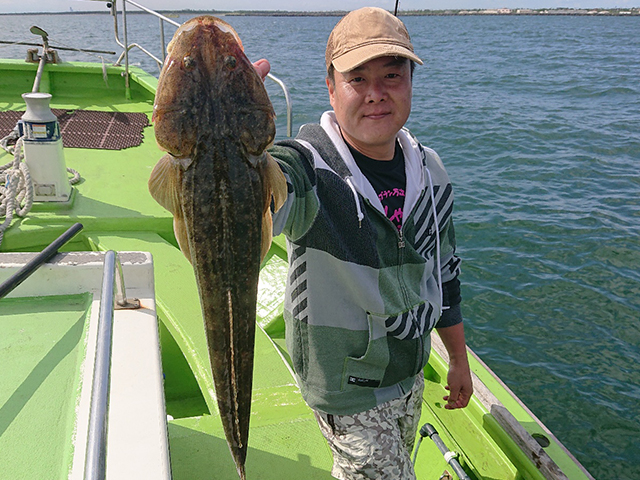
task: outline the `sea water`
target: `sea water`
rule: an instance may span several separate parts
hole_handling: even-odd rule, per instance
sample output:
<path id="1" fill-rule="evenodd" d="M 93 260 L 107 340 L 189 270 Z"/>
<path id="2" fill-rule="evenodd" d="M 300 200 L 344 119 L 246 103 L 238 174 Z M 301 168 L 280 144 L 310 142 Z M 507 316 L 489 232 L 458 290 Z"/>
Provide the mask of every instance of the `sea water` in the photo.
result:
<path id="1" fill-rule="evenodd" d="M 597 479 L 640 479 L 640 17 L 470 16 L 464 17 L 404 17 L 418 54 L 426 63 L 415 71 L 413 110 L 407 126 L 444 160 L 456 194 L 455 222 L 462 273 L 463 310 L 468 343 Z M 294 133 L 301 124 L 316 121 L 329 106 L 324 77 L 324 45 L 337 17 L 226 17 L 242 37 L 249 59 L 269 58 L 273 73 L 288 85 L 293 103 Z M 120 51 L 113 40 L 113 19 L 107 15 L 45 15 L 39 16 L 0 16 L 0 40 L 38 41 L 28 30 L 34 24 L 48 31 L 51 45 Z M 160 57 L 159 20 L 145 15 L 130 15 L 129 41 L 143 44 Z M 278 138 L 285 137 L 286 114 L 282 93 L 275 83 L 266 81 L 278 115 Z M 115 60 L 116 55 L 59 52 L 64 60 Z M 133 49 L 130 60 L 157 76 L 158 65 Z M 26 47 L 0 47 L 0 57 L 23 57 Z M 165 27 L 167 42 L 176 28 Z M 182 23 L 188 16 L 173 19 Z"/>

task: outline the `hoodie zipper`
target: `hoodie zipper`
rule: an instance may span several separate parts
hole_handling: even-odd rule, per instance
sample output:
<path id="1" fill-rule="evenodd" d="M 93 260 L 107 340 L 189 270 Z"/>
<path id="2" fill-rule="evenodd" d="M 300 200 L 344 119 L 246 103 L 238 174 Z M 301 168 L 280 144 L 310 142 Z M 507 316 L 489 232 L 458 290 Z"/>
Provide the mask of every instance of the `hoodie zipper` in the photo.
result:
<path id="1" fill-rule="evenodd" d="M 395 225 L 389 218 L 373 206 L 368 198 L 363 197 L 366 203 L 375 211 L 394 227 L 397 232 L 398 258 L 397 273 L 398 284 L 402 293 L 403 299 L 406 306 L 409 303 L 404 280 L 403 281 L 402 269 L 405 245 L 404 230 L 404 220 L 400 229 L 397 229 Z M 422 365 L 424 357 L 424 345 L 425 341 L 422 335 L 418 335 L 418 347 L 416 367 L 414 369 L 419 369 L 419 366 Z M 417 319 L 413 317 L 412 322 L 416 330 L 419 327 Z M 425 193 L 424 190 L 417 201 L 420 202 Z"/>
<path id="2" fill-rule="evenodd" d="M 398 231 L 398 262 L 397 271 L 398 283 L 402 293 L 405 305 L 409 304 L 404 279 L 402 274 L 403 266 L 402 268 L 405 244 L 404 234 L 403 232 L 404 222 L 402 226 Z M 419 334 L 417 337 L 418 342 L 416 359 L 417 359 L 415 370 L 419 369 L 423 362 L 424 356 L 424 341 L 423 334 Z M 412 316 L 411 321 L 417 332 L 419 328 L 418 318 Z"/>

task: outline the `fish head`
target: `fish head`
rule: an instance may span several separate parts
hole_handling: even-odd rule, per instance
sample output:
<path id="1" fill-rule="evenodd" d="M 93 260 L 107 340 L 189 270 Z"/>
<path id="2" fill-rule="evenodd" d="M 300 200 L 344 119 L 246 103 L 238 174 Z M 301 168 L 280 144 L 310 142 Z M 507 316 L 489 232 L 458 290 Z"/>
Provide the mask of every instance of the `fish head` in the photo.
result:
<path id="1" fill-rule="evenodd" d="M 221 139 L 239 141 L 249 155 L 259 155 L 275 138 L 274 111 L 261 79 L 244 53 L 242 43 L 237 33 L 229 24 L 213 16 L 198 16 L 184 23 L 176 32 L 168 47 L 168 53 L 159 80 L 154 106 L 153 120 L 155 124 L 156 139 L 160 147 L 179 157 L 192 156 L 200 135 L 213 134 L 215 140 Z"/>

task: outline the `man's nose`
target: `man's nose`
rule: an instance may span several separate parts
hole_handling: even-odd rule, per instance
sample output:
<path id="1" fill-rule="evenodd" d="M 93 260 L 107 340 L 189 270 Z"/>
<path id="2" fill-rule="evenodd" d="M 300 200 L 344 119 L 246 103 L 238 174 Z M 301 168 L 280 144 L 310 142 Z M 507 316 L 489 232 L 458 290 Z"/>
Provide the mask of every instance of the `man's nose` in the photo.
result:
<path id="1" fill-rule="evenodd" d="M 367 94 L 367 103 L 375 103 L 383 101 L 387 98 L 387 91 L 384 84 L 381 80 L 375 80 L 370 82 L 369 87 Z"/>

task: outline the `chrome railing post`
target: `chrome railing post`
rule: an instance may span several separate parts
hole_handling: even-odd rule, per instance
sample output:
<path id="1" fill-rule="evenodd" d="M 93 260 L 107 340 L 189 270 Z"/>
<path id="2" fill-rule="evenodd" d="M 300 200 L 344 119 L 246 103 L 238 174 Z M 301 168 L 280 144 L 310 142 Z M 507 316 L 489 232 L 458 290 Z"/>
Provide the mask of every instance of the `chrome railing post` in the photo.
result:
<path id="1" fill-rule="evenodd" d="M 114 304 L 114 294 L 116 255 L 114 251 L 108 251 L 105 255 L 99 315 L 98 328 L 91 401 L 91 405 L 85 467 L 85 480 L 104 480 L 106 475 L 107 421 L 108 411 L 110 376 Z"/>
<path id="2" fill-rule="evenodd" d="M 125 94 L 127 99 L 131 98 L 130 94 L 129 71 L 129 58 L 128 54 L 129 50 L 128 43 L 128 31 L 127 27 L 126 6 L 127 0 L 123 0 L 122 4 L 123 20 L 123 30 L 125 50 L 124 52 L 125 60 Z"/>
<path id="3" fill-rule="evenodd" d="M 162 59 L 164 63 L 166 56 L 165 33 L 164 30 L 164 20 L 161 18 L 159 18 L 160 26 L 160 35 L 161 45 Z"/>
<path id="4" fill-rule="evenodd" d="M 290 137 L 292 136 L 292 107 L 290 95 L 288 89 L 284 83 L 284 82 L 270 73 L 266 76 L 279 85 L 284 92 L 287 109 L 287 136 Z"/>
<path id="5" fill-rule="evenodd" d="M 137 309 L 141 307 L 139 299 L 135 298 L 127 298 L 122 265 L 118 256 L 116 254 L 116 265 L 115 284 L 116 286 L 114 308 L 117 310 L 126 309 Z"/>
<path id="6" fill-rule="evenodd" d="M 166 56 L 166 50 L 164 30 L 164 24 L 165 22 L 179 28 L 181 24 L 132 0 L 122 0 L 122 5 L 124 45 L 120 42 L 118 36 L 117 15 L 117 11 L 114 0 L 112 10 L 114 17 L 114 23 L 116 39 L 117 43 L 124 49 L 122 53 L 115 64 L 118 66 L 124 57 L 125 63 L 125 86 L 127 98 L 130 98 L 129 77 L 129 62 L 128 53 L 130 49 L 136 47 L 158 63 L 158 67 L 161 69 L 164 63 Z M 160 28 L 162 59 L 158 58 L 141 46 L 135 43 L 128 44 L 127 20 L 126 15 L 126 3 L 135 6 L 135 7 L 159 18 L 160 24 Z M 292 137 L 292 105 L 290 95 L 287 87 L 280 79 L 269 73 L 267 77 L 279 85 L 284 93 L 287 111 L 287 136 Z"/>

